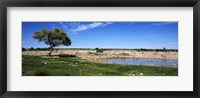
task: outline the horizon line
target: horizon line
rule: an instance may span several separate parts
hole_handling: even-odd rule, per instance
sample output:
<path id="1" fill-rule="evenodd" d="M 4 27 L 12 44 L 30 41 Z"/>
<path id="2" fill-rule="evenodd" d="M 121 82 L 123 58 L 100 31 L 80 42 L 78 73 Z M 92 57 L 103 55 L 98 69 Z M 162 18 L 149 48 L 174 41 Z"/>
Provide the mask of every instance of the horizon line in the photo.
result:
<path id="1" fill-rule="evenodd" d="M 58 47 L 53 48 L 56 49 L 93 49 L 97 48 L 102 49 L 163 49 L 164 47 L 162 48 L 102 48 L 98 47 L 92 48 L 74 48 L 70 47 L 66 48 L 59 47 L 61 48 Z M 166 46 L 165 49 L 173 49 L 177 50 L 179 49 L 173 48 L 166 48 Z M 26 46 L 21 48 L 27 48 Z M 43 47 L 44 48 L 50 48 L 48 47 Z M 38 47 L 37 47 L 36 48 L 40 48 L 42 47 Z M 33 47 L 32 48 L 34 48 L 35 48 L 35 47 Z M 27 47 L 30 48 L 30 47 Z"/>

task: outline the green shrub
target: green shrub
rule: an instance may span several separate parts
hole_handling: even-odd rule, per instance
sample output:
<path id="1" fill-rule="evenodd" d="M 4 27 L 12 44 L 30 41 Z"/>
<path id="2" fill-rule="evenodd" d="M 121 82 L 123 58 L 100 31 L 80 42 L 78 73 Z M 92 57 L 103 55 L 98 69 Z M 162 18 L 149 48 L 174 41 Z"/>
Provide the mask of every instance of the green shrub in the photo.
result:
<path id="1" fill-rule="evenodd" d="M 104 50 L 102 49 L 100 49 L 95 52 L 99 53 L 103 53 Z"/>
<path id="2" fill-rule="evenodd" d="M 68 54 L 59 54 L 59 57 L 76 57 L 76 55 Z"/>
<path id="3" fill-rule="evenodd" d="M 26 49 L 24 48 L 22 48 L 22 51 L 26 51 Z"/>
<path id="4" fill-rule="evenodd" d="M 36 50 L 32 47 L 30 48 L 28 49 L 32 51 Z"/>

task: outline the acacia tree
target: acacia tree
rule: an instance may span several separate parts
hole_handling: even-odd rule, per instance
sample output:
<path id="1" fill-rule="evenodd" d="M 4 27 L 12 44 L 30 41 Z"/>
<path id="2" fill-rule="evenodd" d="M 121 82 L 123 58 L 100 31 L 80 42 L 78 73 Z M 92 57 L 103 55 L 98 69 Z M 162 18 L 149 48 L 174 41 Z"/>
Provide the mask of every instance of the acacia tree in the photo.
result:
<path id="1" fill-rule="evenodd" d="M 61 45 L 67 46 L 71 45 L 71 41 L 67 34 L 62 30 L 57 29 L 59 28 L 54 28 L 53 30 L 49 30 L 43 29 L 42 30 L 38 32 L 34 32 L 33 38 L 39 41 L 39 42 L 43 42 L 48 45 L 51 47 L 49 47 L 50 51 L 48 54 L 50 57 L 53 50 L 53 48 Z"/>

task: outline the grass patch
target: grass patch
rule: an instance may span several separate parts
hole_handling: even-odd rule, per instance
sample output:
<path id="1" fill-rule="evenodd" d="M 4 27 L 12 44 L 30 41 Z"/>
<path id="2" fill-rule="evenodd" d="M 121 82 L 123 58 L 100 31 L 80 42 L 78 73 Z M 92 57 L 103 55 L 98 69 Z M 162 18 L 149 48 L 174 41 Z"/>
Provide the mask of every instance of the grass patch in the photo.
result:
<path id="1" fill-rule="evenodd" d="M 61 56 L 58 58 L 43 58 L 40 56 L 33 56 L 23 55 L 22 58 L 22 72 L 23 76 L 177 76 L 178 74 L 178 69 L 176 68 L 166 67 L 146 66 L 122 65 L 120 64 L 107 64 L 91 62 L 87 60 L 74 56 Z"/>

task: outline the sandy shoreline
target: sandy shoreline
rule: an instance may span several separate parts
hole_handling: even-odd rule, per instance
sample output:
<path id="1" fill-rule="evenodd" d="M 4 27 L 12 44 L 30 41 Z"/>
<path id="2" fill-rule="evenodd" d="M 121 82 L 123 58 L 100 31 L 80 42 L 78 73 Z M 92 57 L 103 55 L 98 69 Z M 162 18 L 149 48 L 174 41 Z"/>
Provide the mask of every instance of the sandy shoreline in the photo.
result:
<path id="1" fill-rule="evenodd" d="M 75 55 L 84 59 L 88 59 L 88 60 L 97 62 L 101 62 L 102 59 L 111 58 L 143 58 L 154 59 L 171 60 L 178 60 L 178 52 L 148 52 L 150 51 L 145 52 L 141 52 L 130 50 L 113 50 L 105 51 L 102 53 L 96 53 L 96 50 L 54 50 L 52 53 L 52 55 L 67 54 Z M 25 55 L 48 55 L 48 52 L 50 51 L 23 51 L 22 54 Z"/>

